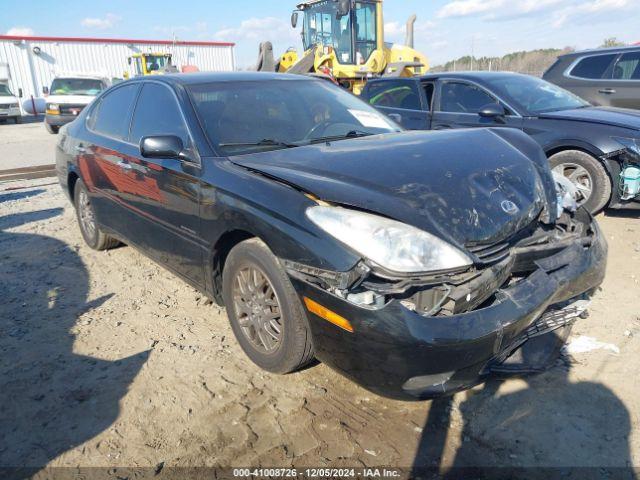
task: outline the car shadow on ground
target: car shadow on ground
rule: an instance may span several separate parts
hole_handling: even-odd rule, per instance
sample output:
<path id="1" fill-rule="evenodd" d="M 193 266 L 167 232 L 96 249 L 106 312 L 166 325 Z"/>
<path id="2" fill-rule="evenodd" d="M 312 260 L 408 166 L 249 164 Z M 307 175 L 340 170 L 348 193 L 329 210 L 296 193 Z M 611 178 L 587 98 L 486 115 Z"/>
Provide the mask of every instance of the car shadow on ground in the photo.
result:
<path id="1" fill-rule="evenodd" d="M 119 414 L 119 403 L 127 393 L 129 386 L 147 360 L 148 351 L 115 361 L 110 361 L 74 353 L 75 335 L 72 331 L 80 315 L 98 307 L 109 299 L 110 295 L 90 300 L 88 271 L 75 250 L 55 238 L 35 234 L 13 232 L 8 230 L 31 222 L 48 219 L 61 214 L 62 208 L 45 210 L 0 217 L 0 290 L 3 296 L 0 309 L 0 469 L 2 478 L 21 478 L 28 475 L 29 468 L 39 469 L 62 453 L 87 441 L 111 426 Z M 6 468 L 27 467 L 26 471 L 17 473 Z M 25 278 L 37 278 L 37 282 L 25 282 Z"/>
<path id="2" fill-rule="evenodd" d="M 610 389 L 599 383 L 587 381 L 573 382 L 569 380 L 570 360 L 563 356 L 552 368 L 541 374 L 520 377 L 518 381 L 508 377 L 490 379 L 483 387 L 461 394 L 465 399 L 456 406 L 449 396 L 432 402 L 415 457 L 412 478 L 477 479 L 544 479 L 558 478 L 577 479 L 635 479 L 630 450 L 631 419 L 628 410 Z M 459 440 L 453 439 L 448 427 L 456 422 L 461 432 Z"/>
<path id="3" fill-rule="evenodd" d="M 616 210 L 610 209 L 605 212 L 605 216 L 609 217 L 620 218 L 640 219 L 640 209 L 624 209 Z"/>
<path id="4" fill-rule="evenodd" d="M 7 193 L 0 193 L 0 203 L 11 201 L 27 199 L 38 195 L 44 192 L 44 189 L 30 189 L 32 190 L 18 191 L 11 191 Z"/>

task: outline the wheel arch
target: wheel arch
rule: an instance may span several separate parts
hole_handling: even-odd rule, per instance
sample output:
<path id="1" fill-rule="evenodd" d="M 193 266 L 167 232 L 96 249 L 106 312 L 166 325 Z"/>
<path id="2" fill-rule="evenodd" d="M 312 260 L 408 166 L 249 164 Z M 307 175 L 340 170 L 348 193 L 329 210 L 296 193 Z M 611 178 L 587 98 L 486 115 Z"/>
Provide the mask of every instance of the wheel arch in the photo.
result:
<path id="1" fill-rule="evenodd" d="M 67 185 L 68 193 L 72 203 L 74 202 L 75 196 L 75 187 L 77 182 L 80 178 L 80 177 L 76 171 L 72 170 L 68 172 L 67 179 Z"/>
<path id="2" fill-rule="evenodd" d="M 547 158 L 551 158 L 552 156 L 562 152 L 574 150 L 583 152 L 590 155 L 600 163 L 604 167 L 607 174 L 610 178 L 612 180 L 614 173 L 609 162 L 605 161 L 602 157 L 605 153 L 590 143 L 576 140 L 562 142 L 555 143 L 544 148 Z"/>
<path id="3" fill-rule="evenodd" d="M 222 276 L 227 258 L 232 249 L 241 242 L 254 238 L 259 238 L 263 241 L 265 241 L 256 234 L 247 230 L 238 228 L 226 231 L 216 241 L 210 254 L 209 264 L 211 269 L 211 290 L 216 303 L 223 306 L 224 302 L 222 296 Z"/>

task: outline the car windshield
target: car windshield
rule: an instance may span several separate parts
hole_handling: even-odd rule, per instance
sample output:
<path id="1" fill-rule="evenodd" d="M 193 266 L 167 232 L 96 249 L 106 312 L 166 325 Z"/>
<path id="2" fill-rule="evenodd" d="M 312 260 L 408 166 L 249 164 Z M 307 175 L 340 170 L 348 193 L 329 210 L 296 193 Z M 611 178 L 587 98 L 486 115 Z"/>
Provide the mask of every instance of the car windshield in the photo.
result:
<path id="1" fill-rule="evenodd" d="M 68 78 L 66 79 L 61 78 L 53 80 L 50 92 L 51 95 L 81 95 L 94 96 L 101 92 L 104 87 L 102 82 L 100 80 L 92 79 Z"/>
<path id="2" fill-rule="evenodd" d="M 7 85 L 1 84 L 0 85 L 0 96 L 13 96 Z"/>
<path id="3" fill-rule="evenodd" d="M 188 88 L 201 121 L 210 140 L 220 155 L 240 155 L 270 150 L 303 146 L 322 141 L 333 141 L 355 137 L 401 131 L 401 128 L 371 107 L 348 92 L 324 80 L 289 80 L 224 82 L 195 85 Z"/>
<path id="4" fill-rule="evenodd" d="M 533 115 L 548 112 L 588 107 L 590 104 L 573 94 L 557 86 L 538 78 L 527 76 L 501 76 L 487 80 L 495 91 L 519 109 Z"/>

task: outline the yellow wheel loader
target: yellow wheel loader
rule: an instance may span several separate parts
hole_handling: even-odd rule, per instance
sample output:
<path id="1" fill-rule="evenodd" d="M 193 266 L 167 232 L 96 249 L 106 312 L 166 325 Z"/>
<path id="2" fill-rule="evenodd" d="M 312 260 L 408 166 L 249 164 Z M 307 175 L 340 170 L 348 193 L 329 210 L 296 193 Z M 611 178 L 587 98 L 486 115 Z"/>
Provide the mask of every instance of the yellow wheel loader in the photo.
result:
<path id="1" fill-rule="evenodd" d="M 128 58 L 129 70 L 131 71 L 123 73 L 125 78 L 140 76 L 165 74 L 166 73 L 177 73 L 178 71 L 176 67 L 172 64 L 172 55 L 169 53 L 137 53 Z"/>
<path id="2" fill-rule="evenodd" d="M 302 35 L 304 52 L 300 57 L 295 49 L 290 49 L 275 62 L 271 42 L 265 42 L 260 45 L 259 59 L 256 67 L 257 71 L 275 71 L 283 73 L 312 74 L 326 76 L 358 95 L 369 78 L 384 76 L 411 76 L 427 72 L 429 67 L 427 58 L 413 48 L 413 29 L 416 17 L 412 15 L 407 24 L 407 32 L 406 45 L 393 45 L 384 42 L 383 0 L 311 0 L 298 5 L 291 18 L 292 27 L 296 28 L 301 15 L 303 20 Z"/>

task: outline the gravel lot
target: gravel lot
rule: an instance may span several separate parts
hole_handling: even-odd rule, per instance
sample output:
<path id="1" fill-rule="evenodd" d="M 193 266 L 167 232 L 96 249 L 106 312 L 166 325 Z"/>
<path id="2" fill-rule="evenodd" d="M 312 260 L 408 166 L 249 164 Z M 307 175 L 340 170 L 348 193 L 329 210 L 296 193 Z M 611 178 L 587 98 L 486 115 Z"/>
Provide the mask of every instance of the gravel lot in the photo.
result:
<path id="1" fill-rule="evenodd" d="M 33 117 L 24 116 L 23 124 L 16 125 L 8 122 L 0 123 L 0 171 L 5 170 L 55 164 L 55 159 L 54 155 L 57 136 L 48 133 L 43 122 Z"/>
<path id="2" fill-rule="evenodd" d="M 538 466 L 640 466 L 640 384 L 637 380 L 640 352 L 640 221 L 635 214 L 599 218 L 611 246 L 606 283 L 594 301 L 589 319 L 579 321 L 572 334 L 572 349 L 597 349 L 565 356 L 548 373 L 523 379 L 497 380 L 449 399 L 432 402 L 406 403 L 383 399 L 362 389 L 320 364 L 288 376 L 267 375 L 246 360 L 231 333 L 224 310 L 208 303 L 200 294 L 128 246 L 99 254 L 83 245 L 72 208 L 53 179 L 0 184 L 0 466 L 285 466 Z"/>

